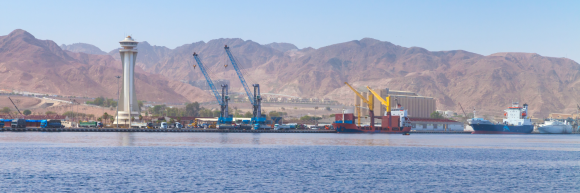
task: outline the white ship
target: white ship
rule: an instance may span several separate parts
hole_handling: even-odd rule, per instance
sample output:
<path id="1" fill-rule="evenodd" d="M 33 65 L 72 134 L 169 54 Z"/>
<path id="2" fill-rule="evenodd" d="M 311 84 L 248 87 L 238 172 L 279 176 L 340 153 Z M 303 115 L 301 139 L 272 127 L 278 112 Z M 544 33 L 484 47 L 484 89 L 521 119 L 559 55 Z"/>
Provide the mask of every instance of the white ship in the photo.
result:
<path id="1" fill-rule="evenodd" d="M 567 122 L 563 122 L 556 120 L 552 120 L 548 121 L 545 121 L 545 123 L 539 126 L 538 130 L 540 133 L 551 134 L 568 134 L 572 133 L 572 126 L 566 123 Z"/>

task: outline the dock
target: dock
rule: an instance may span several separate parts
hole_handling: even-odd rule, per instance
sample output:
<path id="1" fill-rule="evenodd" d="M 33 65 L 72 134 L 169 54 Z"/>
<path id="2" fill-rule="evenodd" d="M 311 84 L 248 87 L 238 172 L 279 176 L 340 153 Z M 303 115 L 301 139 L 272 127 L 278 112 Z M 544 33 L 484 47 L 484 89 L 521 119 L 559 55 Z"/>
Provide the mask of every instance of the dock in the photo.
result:
<path id="1" fill-rule="evenodd" d="M 135 129 L 113 128 L 0 128 L 0 132 L 160 132 L 165 133 L 169 132 L 188 133 L 196 132 L 201 133 L 336 133 L 336 130 L 238 130 L 216 129 Z"/>
<path id="2" fill-rule="evenodd" d="M 7 127 L 9 128 L 0 128 L 0 132 L 143 132 L 166 133 L 337 133 L 336 130 L 239 130 L 217 129 L 135 129 L 113 128 L 13 128 Z M 471 134 L 473 131 L 411 131 L 410 134 Z M 533 132 L 529 134 L 542 134 L 537 132 Z M 574 134 L 580 134 L 580 133 L 571 133 Z M 386 132 L 381 134 L 387 134 Z"/>

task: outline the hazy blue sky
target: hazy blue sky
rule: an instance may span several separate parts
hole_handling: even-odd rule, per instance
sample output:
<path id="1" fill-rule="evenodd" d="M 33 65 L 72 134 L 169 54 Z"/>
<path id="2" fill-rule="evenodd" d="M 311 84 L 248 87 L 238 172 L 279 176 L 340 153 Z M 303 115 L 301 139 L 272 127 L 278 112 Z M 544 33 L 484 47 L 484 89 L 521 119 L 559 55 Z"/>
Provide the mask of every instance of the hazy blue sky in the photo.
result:
<path id="1" fill-rule="evenodd" d="M 107 52 L 118 47 L 125 34 L 131 34 L 139 41 L 147 41 L 151 44 L 166 46 L 172 49 L 183 44 L 220 38 L 240 38 L 264 44 L 275 42 L 293 43 L 300 48 L 311 47 L 317 48 L 333 44 L 369 37 L 407 47 L 418 46 L 433 51 L 460 49 L 486 55 L 498 52 L 534 52 L 544 56 L 567 57 L 580 62 L 580 1 L 493 1 L 489 0 L 483 1 L 464 0 L 458 1 L 317 1 L 157 1 L 22 1 L 5 1 L 1 1 L 0 21 L 0 35 L 5 35 L 18 28 L 27 30 L 38 38 L 54 40 L 58 45 L 81 42 L 95 45 Z"/>

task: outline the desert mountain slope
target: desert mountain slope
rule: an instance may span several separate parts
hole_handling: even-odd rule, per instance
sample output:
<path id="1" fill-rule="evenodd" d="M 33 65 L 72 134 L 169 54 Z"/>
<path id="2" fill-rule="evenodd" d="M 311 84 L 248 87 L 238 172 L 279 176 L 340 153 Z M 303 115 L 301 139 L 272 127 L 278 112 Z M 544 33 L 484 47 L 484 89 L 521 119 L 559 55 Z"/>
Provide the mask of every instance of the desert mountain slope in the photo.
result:
<path id="1" fill-rule="evenodd" d="M 178 80 L 203 80 L 201 72 L 191 67 L 193 60 L 191 54 L 197 51 L 213 79 L 230 79 L 233 91 L 242 91 L 239 81 L 228 60 L 223 47 L 227 44 L 242 67 L 249 84 L 260 83 L 263 93 L 275 93 L 306 97 L 325 97 L 345 102 L 352 102 L 352 93 L 344 85 L 345 81 L 361 87 L 368 85 L 377 88 L 388 88 L 396 90 L 408 90 L 436 98 L 439 109 L 446 109 L 460 111 L 459 102 L 469 111 L 475 107 L 480 112 L 490 114 L 499 114 L 514 100 L 529 104 L 532 115 L 542 117 L 551 112 L 572 112 L 579 101 L 580 87 L 579 64 L 569 59 L 546 57 L 531 53 L 499 53 L 485 56 L 461 50 L 445 51 L 431 51 L 418 47 L 404 47 L 369 38 L 336 44 L 316 49 L 287 50 L 283 52 L 270 45 L 261 45 L 251 41 L 244 41 L 240 39 L 221 39 L 184 45 L 175 49 L 146 72 L 157 73 Z"/>
<path id="2" fill-rule="evenodd" d="M 172 53 L 172 50 L 166 47 L 162 46 L 151 46 L 148 42 L 144 41 L 139 43 L 137 47 L 138 53 L 137 66 L 141 67 L 142 69 L 147 70 L 151 68 L 162 59 L 166 57 Z M 108 53 L 108 54 L 112 56 L 119 61 L 120 59 L 119 49 L 115 49 Z"/>
<path id="3" fill-rule="evenodd" d="M 439 109 L 460 112 L 459 103 L 469 112 L 474 108 L 479 112 L 490 115 L 499 115 L 514 100 L 529 104 L 532 116 L 543 117 L 552 112 L 575 112 L 575 105 L 580 102 L 580 65 L 571 59 L 547 57 L 532 53 L 498 53 L 485 56 L 461 50 L 443 51 L 431 51 L 418 47 L 403 47 L 388 42 L 367 38 L 331 45 L 317 49 L 309 48 L 297 49 L 291 44 L 279 43 L 264 45 L 248 40 L 223 38 L 204 42 L 191 43 L 172 49 L 161 46 L 152 46 L 145 42 L 139 43 L 137 86 L 137 92 L 155 101 L 173 101 L 212 100 L 208 93 L 178 81 L 183 80 L 204 80 L 203 76 L 192 57 L 193 51 L 199 54 L 212 79 L 227 79 L 231 81 L 231 92 L 243 92 L 240 82 L 224 50 L 224 45 L 228 45 L 239 63 L 248 84 L 260 83 L 263 93 L 274 93 L 305 97 L 323 97 L 348 103 L 352 102 L 353 93 L 343 84 L 347 82 L 362 90 L 367 85 L 377 89 L 382 88 L 412 91 L 424 96 L 435 97 Z M 107 55 L 94 55 L 64 51 L 52 41 L 38 40 L 23 30 L 16 30 L 9 35 L 0 37 L 0 81 L 4 86 L 42 92 L 83 94 L 79 90 L 87 92 L 91 95 L 115 96 L 116 80 L 107 77 L 120 73 L 120 63 L 114 59 L 119 54 L 114 50 Z"/>
<path id="4" fill-rule="evenodd" d="M 64 51 L 51 40 L 39 40 L 24 30 L 15 30 L 6 36 L 0 36 L 0 84 L 2 89 L 16 89 L 31 92 L 65 95 L 88 96 L 94 97 L 101 96 L 113 98 L 117 96 L 117 81 L 115 76 L 122 74 L 119 62 L 108 55 L 94 55 Z M 183 91 L 199 92 L 198 98 L 209 98 L 207 94 L 194 87 L 170 80 L 160 75 L 146 73 L 142 71 L 135 73 L 136 92 L 139 100 L 167 102 L 186 102 L 197 97 Z M 176 92 L 173 87 L 186 87 L 180 89 L 182 93 Z M 186 97 L 182 94 L 191 95 Z"/>

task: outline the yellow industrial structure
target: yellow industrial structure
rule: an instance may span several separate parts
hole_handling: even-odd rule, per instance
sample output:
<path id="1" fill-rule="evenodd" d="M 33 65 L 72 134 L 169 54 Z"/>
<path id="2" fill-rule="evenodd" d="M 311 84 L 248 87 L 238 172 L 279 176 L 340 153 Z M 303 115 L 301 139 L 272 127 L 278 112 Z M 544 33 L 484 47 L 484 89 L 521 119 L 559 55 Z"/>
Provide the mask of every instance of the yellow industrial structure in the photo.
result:
<path id="1" fill-rule="evenodd" d="M 408 91 L 404 91 L 390 90 L 388 88 L 384 89 L 373 90 L 384 100 L 387 96 L 391 96 L 388 100 L 389 104 L 394 104 L 396 99 L 400 105 L 408 111 L 409 117 L 425 118 L 429 118 L 431 114 L 436 110 L 436 100 L 431 97 L 420 96 L 415 93 Z M 380 103 L 375 103 L 373 107 L 374 116 L 383 116 L 386 111 L 386 107 Z M 358 95 L 354 95 L 354 105 L 357 106 L 363 102 Z M 368 111 L 363 111 L 359 114 L 354 115 L 357 116 L 364 117 L 369 116 Z M 377 97 L 372 97 L 373 95 L 369 91 L 365 92 L 359 92 L 359 94 L 363 96 L 369 95 L 373 98 L 379 98 Z"/>
<path id="2" fill-rule="evenodd" d="M 368 99 L 366 99 L 366 97 L 362 95 L 350 85 L 346 82 L 345 83 L 362 101 L 362 102 L 367 104 L 368 105 L 368 109 L 371 114 L 375 114 L 373 113 L 374 105 L 374 97 L 373 97 L 370 95 L 368 95 Z M 355 108 L 357 113 L 358 118 L 358 126 L 361 126 L 361 113 L 360 109 L 362 105 L 359 102 Z M 371 124 L 369 125 L 374 126 L 374 119 L 372 115 L 371 118 Z"/>
<path id="3" fill-rule="evenodd" d="M 391 109 L 390 102 L 390 95 L 388 95 L 384 98 L 387 100 L 381 99 L 383 98 L 368 86 L 366 88 L 371 92 L 373 96 L 374 96 L 385 106 L 386 112 L 386 113 L 390 113 Z"/>

